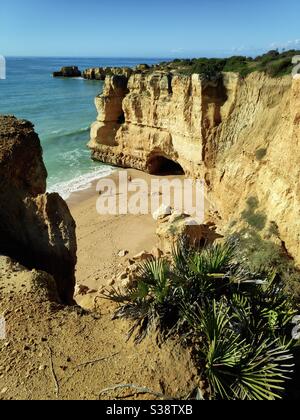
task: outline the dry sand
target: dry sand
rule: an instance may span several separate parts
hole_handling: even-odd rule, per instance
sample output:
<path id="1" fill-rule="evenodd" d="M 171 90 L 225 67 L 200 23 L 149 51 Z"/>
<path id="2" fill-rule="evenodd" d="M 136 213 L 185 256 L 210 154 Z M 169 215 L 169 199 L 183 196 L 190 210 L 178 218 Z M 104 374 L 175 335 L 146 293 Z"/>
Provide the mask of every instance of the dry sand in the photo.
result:
<path id="1" fill-rule="evenodd" d="M 157 346 L 154 335 L 148 338 L 140 345 L 134 345 L 133 341 L 126 342 L 126 337 L 130 326 L 127 322 L 118 320 L 112 321 L 115 305 L 103 299 L 101 303 L 101 311 L 96 314 L 87 312 L 78 307 L 63 307 L 48 301 L 43 288 L 39 287 L 41 279 L 36 277 L 45 275 L 20 269 L 18 264 L 6 263 L 6 257 L 0 257 L 0 315 L 5 315 L 7 336 L 5 340 L 0 340 L 0 400 L 20 399 L 29 400 L 76 400 L 121 399 L 161 399 L 150 392 L 139 392 L 130 388 L 118 389 L 103 393 L 99 391 L 122 384 L 134 384 L 174 398 L 184 398 L 197 387 L 197 376 L 190 357 L 189 351 L 182 348 L 177 341 L 169 340 L 161 346 Z"/>
<path id="2" fill-rule="evenodd" d="M 97 182 L 95 182 L 89 190 L 76 193 L 69 198 L 68 203 L 77 225 L 78 255 L 77 274 L 76 272 L 77 284 L 88 286 L 92 290 L 97 290 L 103 286 L 107 286 L 110 282 L 123 268 L 127 260 L 144 250 L 150 252 L 157 244 L 156 230 L 157 224 L 151 213 L 146 215 L 134 215 L 130 214 L 122 215 L 105 215 L 97 213 L 96 204 L 100 194 L 96 190 Z M 152 179 L 161 179 L 165 177 L 152 176 L 136 170 L 126 170 L 129 179 L 133 182 L 137 179 L 143 179 L 149 184 Z M 119 181 L 119 176 L 120 170 L 116 170 L 115 172 L 106 178 L 115 181 L 120 188 Z M 119 257 L 118 255 L 121 250 L 129 251 L 125 258 Z M 151 191 L 145 199 L 151 201 Z M 175 177 L 168 177 L 166 178 L 171 180 Z"/>

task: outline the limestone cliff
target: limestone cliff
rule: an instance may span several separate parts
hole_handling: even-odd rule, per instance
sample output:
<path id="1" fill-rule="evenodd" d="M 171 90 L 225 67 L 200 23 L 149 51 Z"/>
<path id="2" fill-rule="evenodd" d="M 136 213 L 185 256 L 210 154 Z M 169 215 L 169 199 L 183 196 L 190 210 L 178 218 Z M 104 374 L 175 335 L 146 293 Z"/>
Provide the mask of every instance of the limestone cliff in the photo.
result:
<path id="1" fill-rule="evenodd" d="M 42 157 L 42 151 L 39 139 L 30 122 L 17 120 L 13 117 L 0 117 L 0 254 L 8 256 L 30 269 L 41 270 L 53 276 L 56 282 L 58 294 L 63 303 L 72 303 L 75 282 L 76 248 L 75 223 L 66 204 L 58 194 L 46 194 L 46 178 L 47 174 Z"/>
<path id="2" fill-rule="evenodd" d="M 126 81 L 118 76 L 107 77 L 103 94 L 95 99 L 99 115 L 92 127 L 90 144 L 93 158 L 123 167 L 132 167 L 154 173 L 159 172 L 168 159 L 180 164 L 187 176 L 205 178 L 208 198 L 219 215 L 224 230 L 233 222 L 238 224 L 246 210 L 259 218 L 258 229 L 262 232 L 272 222 L 278 226 L 278 237 L 300 264 L 300 218 L 299 172 L 300 154 L 299 144 L 300 130 L 300 80 L 291 77 L 275 78 L 256 72 L 244 78 L 232 73 L 224 73 L 223 80 L 212 82 L 203 81 L 199 75 L 184 76 L 166 72 L 144 72 L 140 74 L 134 74 Z M 254 206 L 250 211 L 246 204 L 250 197 Z"/>

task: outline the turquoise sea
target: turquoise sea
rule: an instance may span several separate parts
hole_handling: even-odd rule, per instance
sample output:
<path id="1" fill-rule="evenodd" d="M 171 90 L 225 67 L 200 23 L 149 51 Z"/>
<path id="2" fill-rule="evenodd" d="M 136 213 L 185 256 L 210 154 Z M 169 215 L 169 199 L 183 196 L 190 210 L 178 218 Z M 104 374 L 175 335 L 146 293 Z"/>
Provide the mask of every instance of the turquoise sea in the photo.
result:
<path id="1" fill-rule="evenodd" d="M 135 59 L 71 58 L 19 58 L 7 58 L 7 80 L 0 80 L 0 114 L 11 115 L 32 121 L 40 137 L 44 153 L 44 159 L 48 172 L 47 191 L 58 191 L 65 199 L 74 191 L 87 188 L 91 181 L 102 175 L 104 176 L 111 171 L 110 167 L 99 162 L 93 162 L 90 158 L 90 152 L 86 146 L 89 139 L 89 133 L 90 125 L 96 120 L 96 111 L 93 98 L 103 90 L 103 82 L 78 79 L 56 79 L 52 77 L 52 72 L 59 69 L 63 66 L 76 65 L 82 70 L 89 67 L 126 66 L 132 67 L 140 63 L 155 64 L 164 59 Z"/>

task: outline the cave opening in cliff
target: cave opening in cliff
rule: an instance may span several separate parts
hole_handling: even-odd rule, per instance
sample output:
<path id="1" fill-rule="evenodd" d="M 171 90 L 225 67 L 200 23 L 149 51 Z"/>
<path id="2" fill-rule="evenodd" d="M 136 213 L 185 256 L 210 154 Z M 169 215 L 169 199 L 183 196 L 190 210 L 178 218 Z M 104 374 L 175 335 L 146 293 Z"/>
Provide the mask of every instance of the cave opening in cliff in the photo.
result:
<path id="1" fill-rule="evenodd" d="M 167 158 L 163 156 L 153 156 L 148 162 L 148 170 L 150 174 L 155 175 L 163 176 L 172 175 L 185 175 L 185 173 L 181 165 L 177 162 Z"/>

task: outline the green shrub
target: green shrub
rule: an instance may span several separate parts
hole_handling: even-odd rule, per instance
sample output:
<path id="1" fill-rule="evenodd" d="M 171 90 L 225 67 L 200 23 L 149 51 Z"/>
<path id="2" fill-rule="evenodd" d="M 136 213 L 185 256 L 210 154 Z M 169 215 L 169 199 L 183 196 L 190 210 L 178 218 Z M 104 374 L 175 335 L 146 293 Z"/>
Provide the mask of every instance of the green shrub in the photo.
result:
<path id="1" fill-rule="evenodd" d="M 114 317 L 129 319 L 133 324 L 129 332 L 129 338 L 135 333 L 135 341 L 139 343 L 151 332 L 156 332 L 162 340 L 172 336 L 180 337 L 183 344 L 191 348 L 194 361 L 202 381 L 209 384 L 206 394 L 199 392 L 201 399 L 258 400 L 270 400 L 282 398 L 286 381 L 293 373 L 292 365 L 291 340 L 292 320 L 296 312 L 294 302 L 286 292 L 282 278 L 274 270 L 250 271 L 246 258 L 239 253 L 242 243 L 238 236 L 222 244 L 213 245 L 200 249 L 191 248 L 184 239 L 173 249 L 172 260 L 154 259 L 141 264 L 135 288 L 125 293 L 119 291 L 103 297 L 113 300 L 120 305 Z M 256 209 L 258 204 L 254 197 L 248 200 L 249 208 Z"/>
<path id="2" fill-rule="evenodd" d="M 294 64 L 293 66 L 292 62 L 290 58 L 283 58 L 269 63 L 265 66 L 263 66 L 263 69 L 266 73 L 272 77 L 277 77 L 286 75 L 291 74 Z"/>
<path id="3" fill-rule="evenodd" d="M 255 71 L 264 72 L 272 77 L 277 77 L 291 74 L 293 66 L 292 61 L 293 56 L 300 55 L 300 51 L 293 50 L 285 51 L 281 53 L 275 50 L 272 50 L 262 55 L 255 58 L 242 56 L 234 56 L 227 58 L 201 58 L 189 60 L 190 59 L 176 59 L 169 63 L 161 63 L 162 67 L 174 68 L 185 74 L 201 74 L 205 79 L 212 80 L 220 78 L 222 72 L 235 72 L 244 77 Z"/>
<path id="4" fill-rule="evenodd" d="M 264 272 L 277 271 L 281 278 L 287 293 L 292 296 L 295 301 L 300 304 L 300 272 L 294 265 L 293 261 L 282 246 L 279 237 L 279 233 L 278 226 L 273 222 L 271 222 L 268 230 L 267 239 L 263 239 L 255 228 L 245 228 L 240 232 L 231 236 L 232 240 L 239 243 L 239 247 L 237 247 L 236 252 L 237 258 L 243 261 L 243 264 L 249 272 Z M 277 238 L 277 243 L 273 242 L 274 238 Z"/>

